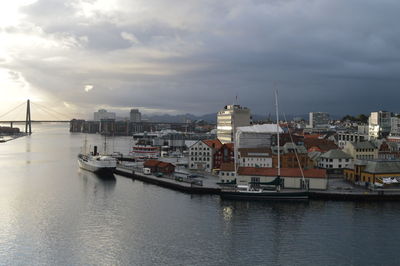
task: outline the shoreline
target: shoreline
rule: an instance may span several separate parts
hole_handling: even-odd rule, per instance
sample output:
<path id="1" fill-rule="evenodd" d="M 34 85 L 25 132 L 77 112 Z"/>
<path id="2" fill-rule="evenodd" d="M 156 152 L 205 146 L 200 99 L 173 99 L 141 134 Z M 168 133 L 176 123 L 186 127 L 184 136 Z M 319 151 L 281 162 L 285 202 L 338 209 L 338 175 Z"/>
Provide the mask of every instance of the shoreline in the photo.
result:
<path id="1" fill-rule="evenodd" d="M 163 177 L 161 178 L 151 175 L 146 175 L 131 169 L 123 168 L 117 166 L 117 167 L 114 173 L 117 175 L 138 180 L 147 183 L 189 194 L 198 194 L 219 195 L 221 191 L 221 187 L 199 186 L 190 184 Z M 309 191 L 309 199 L 312 200 L 337 201 L 367 201 L 371 202 L 378 201 L 400 201 L 400 192 L 386 191 L 338 191 L 328 190 L 320 191 L 314 190 L 316 191 Z"/>
<path id="2" fill-rule="evenodd" d="M 13 140 L 23 137 L 27 136 L 29 134 L 25 133 L 20 133 L 18 134 L 10 135 L 6 135 L 0 136 L 0 143 L 6 143 Z"/>

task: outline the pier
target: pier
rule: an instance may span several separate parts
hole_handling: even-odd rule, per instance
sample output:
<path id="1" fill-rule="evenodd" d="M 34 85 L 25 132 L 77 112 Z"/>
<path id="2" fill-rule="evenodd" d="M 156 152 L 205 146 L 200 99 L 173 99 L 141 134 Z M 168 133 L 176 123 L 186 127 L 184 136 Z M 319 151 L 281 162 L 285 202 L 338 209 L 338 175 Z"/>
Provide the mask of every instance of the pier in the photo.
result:
<path id="1" fill-rule="evenodd" d="M 179 178 L 175 178 L 172 176 L 168 176 L 158 177 L 154 175 L 150 174 L 143 174 L 136 168 L 119 165 L 116 169 L 114 173 L 118 175 L 130 178 L 135 179 L 148 183 L 171 189 L 182 192 L 192 194 L 205 194 L 216 195 L 220 193 L 220 188 L 216 183 L 210 182 L 203 182 L 206 180 L 202 180 L 201 184 L 200 186 L 198 180 L 193 180 L 193 182 L 184 182 L 184 180 Z"/>
<path id="2" fill-rule="evenodd" d="M 221 190 L 220 186 L 213 180 L 209 180 L 201 178 L 202 185 L 195 184 L 198 182 L 191 182 L 170 176 L 157 177 L 156 175 L 142 173 L 139 168 L 130 167 L 122 165 L 118 165 L 114 173 L 118 175 L 148 183 L 181 192 L 191 194 L 200 194 L 219 195 Z M 385 190 L 381 189 L 376 191 L 358 189 L 350 190 L 347 189 L 339 190 L 331 188 L 327 190 L 315 191 L 309 191 L 309 200 L 352 201 L 367 201 L 371 202 L 376 201 L 400 201 L 400 190 Z M 198 181 L 198 179 L 192 181 Z"/>

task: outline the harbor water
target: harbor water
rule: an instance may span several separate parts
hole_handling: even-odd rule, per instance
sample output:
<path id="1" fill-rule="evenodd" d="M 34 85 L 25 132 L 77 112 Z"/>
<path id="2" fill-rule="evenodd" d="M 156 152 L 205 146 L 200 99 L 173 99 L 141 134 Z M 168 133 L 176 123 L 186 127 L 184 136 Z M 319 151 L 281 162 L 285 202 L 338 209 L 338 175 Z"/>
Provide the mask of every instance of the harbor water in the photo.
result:
<path id="1" fill-rule="evenodd" d="M 69 132 L 68 126 L 57 124 L 39 125 L 33 124 L 33 135 L 0 144 L 0 265 L 311 265 L 397 265 L 399 260 L 397 243 L 400 238 L 400 202 L 349 202 L 313 201 L 298 203 L 222 201 L 218 196 L 202 195 L 190 195 L 118 176 L 110 180 L 103 180 L 89 172 L 78 169 L 77 157 L 86 135 L 89 144 L 97 144 L 101 151 L 104 139 L 99 135 L 88 135 Z M 129 137 L 108 138 L 108 149 L 127 153 L 133 145 Z"/>

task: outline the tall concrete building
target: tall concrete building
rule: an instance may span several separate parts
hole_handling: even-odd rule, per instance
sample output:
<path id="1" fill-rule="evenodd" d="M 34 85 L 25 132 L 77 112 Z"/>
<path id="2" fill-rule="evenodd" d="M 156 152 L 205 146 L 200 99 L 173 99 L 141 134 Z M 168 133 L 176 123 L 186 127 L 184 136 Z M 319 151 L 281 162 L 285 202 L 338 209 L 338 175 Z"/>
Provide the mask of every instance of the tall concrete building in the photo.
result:
<path id="1" fill-rule="evenodd" d="M 390 133 L 391 129 L 391 113 L 386 111 L 379 111 L 377 112 L 371 112 L 371 114 L 369 118 L 369 139 L 375 139 L 386 136 Z"/>
<path id="2" fill-rule="evenodd" d="M 99 112 L 94 112 L 94 121 L 98 121 L 108 119 L 116 119 L 116 114 L 113 112 L 108 112 L 108 111 L 104 109 L 101 109 L 97 111 Z"/>
<path id="3" fill-rule="evenodd" d="M 251 124 L 251 116 L 250 111 L 247 107 L 243 107 L 239 105 L 227 105 L 222 110 L 218 112 L 217 117 L 217 138 L 223 143 L 229 143 L 233 142 L 237 127 L 248 126 Z"/>
<path id="4" fill-rule="evenodd" d="M 395 136 L 400 136 L 400 118 L 398 117 L 391 117 L 391 128 L 390 135 Z"/>
<path id="5" fill-rule="evenodd" d="M 309 115 L 309 127 L 312 128 L 322 128 L 327 127 L 329 126 L 330 118 L 329 114 L 325 112 L 310 112 Z"/>
<path id="6" fill-rule="evenodd" d="M 131 109 L 130 112 L 130 121 L 133 122 L 141 122 L 141 114 L 138 109 Z"/>

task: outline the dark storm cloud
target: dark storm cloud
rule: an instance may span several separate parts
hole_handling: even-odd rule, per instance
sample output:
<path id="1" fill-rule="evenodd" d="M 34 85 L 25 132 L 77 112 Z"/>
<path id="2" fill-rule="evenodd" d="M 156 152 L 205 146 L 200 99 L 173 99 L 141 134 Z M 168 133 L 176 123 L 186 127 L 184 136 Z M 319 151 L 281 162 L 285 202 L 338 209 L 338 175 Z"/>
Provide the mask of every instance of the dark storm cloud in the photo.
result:
<path id="1" fill-rule="evenodd" d="M 87 10 L 81 9 L 95 1 L 67 1 L 41 0 L 21 10 L 32 27 L 41 29 L 41 38 L 50 38 L 61 45 L 49 50 L 36 48 L 29 57 L 16 56 L 8 68 L 21 73 L 28 82 L 63 101 L 88 106 L 106 105 L 116 108 L 135 106 L 146 108 L 183 112 L 206 113 L 215 112 L 226 104 L 232 103 L 237 95 L 241 104 L 248 106 L 256 113 L 273 112 L 273 89 L 279 89 L 282 108 L 287 113 L 306 113 L 310 111 L 327 111 L 335 114 L 367 112 L 380 109 L 399 111 L 396 100 L 400 95 L 398 87 L 400 76 L 400 30 L 397 17 L 400 4 L 396 1 L 330 1 L 326 0 L 316 1 L 297 0 L 289 1 L 231 1 L 223 3 L 212 1 L 150 1 L 114 1 L 115 5 L 110 9 L 100 6 Z M 87 85 L 93 85 L 93 89 L 87 92 L 83 89 Z"/>

